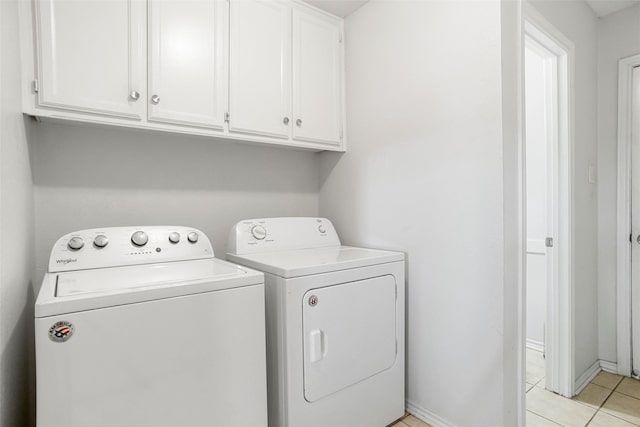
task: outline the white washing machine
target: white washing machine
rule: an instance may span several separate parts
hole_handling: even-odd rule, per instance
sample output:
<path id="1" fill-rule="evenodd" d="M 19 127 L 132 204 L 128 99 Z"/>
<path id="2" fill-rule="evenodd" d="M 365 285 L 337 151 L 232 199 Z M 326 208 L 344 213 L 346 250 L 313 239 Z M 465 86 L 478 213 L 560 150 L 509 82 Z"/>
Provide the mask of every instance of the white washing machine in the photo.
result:
<path id="1" fill-rule="evenodd" d="M 265 282 L 267 323 L 267 352 L 269 423 L 270 427 L 342 427 L 347 426 L 382 427 L 403 416 L 405 411 L 404 388 L 405 369 L 404 258 L 404 253 L 341 246 L 337 233 L 329 220 L 321 218 L 272 218 L 240 221 L 230 233 L 228 260 L 265 272 Z"/>
<path id="2" fill-rule="evenodd" d="M 150 226 L 94 229 L 71 233 L 59 239 L 53 248 L 45 277 L 35 305 L 37 389 L 37 427 L 138 427 L 267 426 L 264 301 L 264 274 L 214 258 L 212 245 L 203 233 L 191 228 Z"/>

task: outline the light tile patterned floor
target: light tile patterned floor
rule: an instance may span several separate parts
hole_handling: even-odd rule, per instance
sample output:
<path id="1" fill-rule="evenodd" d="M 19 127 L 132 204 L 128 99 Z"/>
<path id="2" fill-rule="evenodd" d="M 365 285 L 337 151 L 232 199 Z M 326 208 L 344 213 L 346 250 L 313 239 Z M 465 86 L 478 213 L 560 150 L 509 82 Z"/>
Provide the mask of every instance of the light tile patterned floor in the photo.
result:
<path id="1" fill-rule="evenodd" d="M 560 426 L 569 427 L 629 427 L 640 426 L 640 381 L 605 372 L 601 372 L 584 388 L 580 394 L 572 399 L 566 398 L 545 390 L 544 385 L 545 366 L 542 353 L 527 349 L 526 380 L 526 396 L 527 404 L 526 421 L 527 427 L 556 427 Z M 388 427 L 430 427 L 430 425 L 407 413 L 403 418 Z"/>
<path id="2" fill-rule="evenodd" d="M 390 426 L 388 427 L 431 427 L 430 425 L 410 414 L 406 414 L 405 416 Z"/>
<path id="3" fill-rule="evenodd" d="M 565 398 L 544 389 L 544 360 L 540 352 L 527 349 L 526 388 L 527 410 L 526 419 L 527 427 L 549 426 L 582 427 L 627 427 L 640 426 L 640 381 L 604 372 L 600 372 L 580 394 L 572 399 Z"/>

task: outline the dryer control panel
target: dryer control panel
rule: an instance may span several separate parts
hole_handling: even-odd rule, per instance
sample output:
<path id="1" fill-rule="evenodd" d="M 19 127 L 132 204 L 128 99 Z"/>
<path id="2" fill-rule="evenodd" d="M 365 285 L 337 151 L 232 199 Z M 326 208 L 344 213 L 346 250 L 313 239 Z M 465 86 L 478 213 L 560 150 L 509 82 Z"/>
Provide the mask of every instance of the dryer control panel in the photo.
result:
<path id="1" fill-rule="evenodd" d="M 51 253 L 48 272 L 57 272 L 153 263 L 213 258 L 214 254 L 210 241 L 202 231 L 193 228 L 178 226 L 140 226 L 138 227 L 114 227 L 83 230 L 67 234 L 59 239 L 54 246 Z"/>
<path id="2" fill-rule="evenodd" d="M 303 217 L 284 217 L 280 218 L 271 218 L 251 219 L 238 222 L 230 232 L 227 252 L 239 255 L 253 253 L 337 246 L 341 245 L 339 238 L 331 221 L 325 218 Z"/>

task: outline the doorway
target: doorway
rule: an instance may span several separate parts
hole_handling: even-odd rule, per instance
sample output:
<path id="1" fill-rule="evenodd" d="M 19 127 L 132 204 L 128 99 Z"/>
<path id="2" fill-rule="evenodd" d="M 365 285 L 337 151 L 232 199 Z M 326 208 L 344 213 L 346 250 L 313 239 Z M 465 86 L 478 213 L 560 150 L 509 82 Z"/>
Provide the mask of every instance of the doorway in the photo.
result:
<path id="1" fill-rule="evenodd" d="M 640 125 L 638 116 L 640 112 L 640 54 L 619 61 L 618 116 L 618 155 L 617 264 L 617 372 L 622 375 L 637 377 L 640 370 L 640 323 L 640 310 L 632 310 L 632 306 L 637 308 L 640 301 L 640 246 L 638 239 L 640 232 L 640 224 L 638 214 L 640 194 L 639 172 L 632 173 L 632 169 L 639 170 L 640 150 L 636 149 L 640 143 Z"/>
<path id="2" fill-rule="evenodd" d="M 640 304 L 640 54 L 619 60 L 618 73 L 618 153 L 617 264 L 617 372 L 621 375 L 639 378 L 640 370 Z M 637 383 L 633 380 L 626 378 L 622 380 L 621 386 L 637 387 Z"/>
<path id="3" fill-rule="evenodd" d="M 575 392 L 573 365 L 574 342 L 573 329 L 573 293 L 572 248 L 573 244 L 572 225 L 572 128 L 571 123 L 572 99 L 570 79 L 573 67 L 573 44 L 531 7 L 525 7 L 524 89 L 525 93 L 525 142 L 526 169 L 524 176 L 526 184 L 526 237 L 526 284 L 525 335 L 526 355 L 538 360 L 537 376 L 544 375 L 537 383 L 546 389 L 571 398 Z M 526 383 L 536 379 L 529 373 Z"/>
<path id="4" fill-rule="evenodd" d="M 631 187 L 631 269 L 632 287 L 631 291 L 632 343 L 632 354 L 631 375 L 637 379 L 640 378 L 640 308 L 640 261 L 640 65 L 632 68 L 631 95 L 631 133 L 630 137 L 631 147 L 631 178 L 632 182 Z"/>

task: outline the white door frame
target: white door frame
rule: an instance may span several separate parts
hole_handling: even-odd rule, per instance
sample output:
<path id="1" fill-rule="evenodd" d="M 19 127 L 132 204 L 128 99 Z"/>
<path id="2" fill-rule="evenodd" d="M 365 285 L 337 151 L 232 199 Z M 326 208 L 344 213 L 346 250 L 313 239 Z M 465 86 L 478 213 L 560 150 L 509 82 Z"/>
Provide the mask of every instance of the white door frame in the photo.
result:
<path id="1" fill-rule="evenodd" d="M 629 237 L 632 233 L 631 226 L 631 148 L 632 126 L 632 105 L 633 99 L 631 95 L 633 84 L 633 68 L 640 66 L 640 54 L 619 60 L 618 111 L 618 159 L 617 220 L 617 373 L 630 377 L 632 368 L 631 293 L 631 248 Z"/>
<path id="2" fill-rule="evenodd" d="M 554 196 L 550 203 L 553 207 L 554 222 L 554 243 L 553 260 L 555 273 L 547 292 L 547 336 L 545 344 L 546 362 L 546 388 L 567 397 L 572 397 L 575 392 L 574 358 L 575 348 L 574 325 L 574 270 L 573 249 L 574 243 L 573 212 L 574 198 L 573 194 L 574 146 L 574 67 L 575 49 L 573 43 L 560 32 L 529 4 L 524 3 L 524 32 L 526 37 L 534 40 L 555 56 L 553 71 L 558 83 L 556 88 L 557 110 L 554 114 L 555 139 L 554 173 Z"/>

